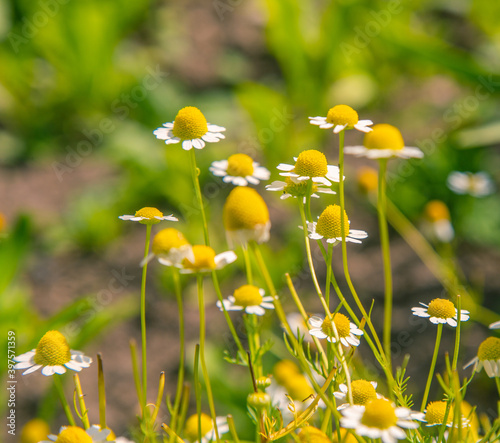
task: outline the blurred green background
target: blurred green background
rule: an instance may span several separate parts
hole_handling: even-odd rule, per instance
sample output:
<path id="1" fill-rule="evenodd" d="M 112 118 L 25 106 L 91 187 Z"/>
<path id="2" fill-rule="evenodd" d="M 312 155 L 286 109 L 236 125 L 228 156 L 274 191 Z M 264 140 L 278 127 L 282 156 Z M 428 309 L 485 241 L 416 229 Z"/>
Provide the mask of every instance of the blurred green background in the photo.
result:
<path id="1" fill-rule="evenodd" d="M 4 0 L 0 5 L 0 211 L 7 221 L 0 244 L 0 316 L 3 326 L 18 330 L 18 343 L 23 352 L 38 342 L 42 330 L 74 322 L 79 324 L 71 343 L 76 348 L 94 340 L 99 334 L 137 315 L 133 284 L 109 306 L 98 302 L 99 309 L 85 307 L 109 280 L 111 270 L 139 262 L 143 231 L 116 218 L 145 206 L 155 206 L 180 218 L 182 229 L 193 243 L 202 242 L 202 232 L 191 183 L 187 153 L 177 145 L 166 146 L 151 133 L 164 122 L 172 121 L 180 107 L 191 105 L 200 108 L 209 122 L 226 127 L 226 139 L 197 153 L 200 178 L 218 251 L 226 249 L 223 233 L 217 227 L 224 198 L 230 189 L 207 171 L 210 163 L 236 152 L 247 153 L 268 167 L 277 180 L 275 165 L 288 162 L 303 149 L 323 149 L 332 165 L 337 163 L 337 146 L 332 135 L 309 124 L 307 116 L 325 115 L 330 107 L 342 103 L 355 107 L 361 118 L 396 125 L 402 132 L 408 146 L 419 146 L 426 154 L 424 161 L 392 162 L 390 197 L 415 224 L 419 224 L 425 203 L 438 198 L 449 206 L 456 235 L 453 247 L 474 272 L 465 272 L 483 294 L 489 307 L 500 311 L 499 302 L 490 296 L 500 288 L 499 281 L 486 281 L 500 260 L 500 200 L 496 194 L 479 199 L 455 195 L 445 185 L 450 171 L 485 171 L 500 184 L 500 21 L 500 3 L 489 0 L 391 1 L 348 0 L 334 1 L 265 0 L 161 1 L 91 0 Z M 274 270 L 276 281 L 287 271 L 302 268 L 300 239 L 283 242 L 294 232 L 297 220 L 287 221 L 287 214 L 294 213 L 290 203 L 281 204 L 276 195 L 264 195 L 275 218 L 269 256 L 280 255 Z M 353 181 L 347 183 L 351 210 L 360 214 L 355 227 L 374 226 L 375 214 L 361 198 Z M 347 173 L 353 175 L 366 161 L 347 158 Z M 157 272 L 154 288 L 168 293 L 169 282 Z M 361 144 L 361 134 L 347 134 L 347 144 Z"/>

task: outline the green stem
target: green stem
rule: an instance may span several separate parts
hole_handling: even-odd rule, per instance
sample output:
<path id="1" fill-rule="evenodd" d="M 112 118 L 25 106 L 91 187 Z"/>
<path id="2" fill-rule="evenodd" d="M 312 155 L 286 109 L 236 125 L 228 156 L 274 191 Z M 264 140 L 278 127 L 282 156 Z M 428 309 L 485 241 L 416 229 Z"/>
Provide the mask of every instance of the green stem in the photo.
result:
<path id="1" fill-rule="evenodd" d="M 439 323 L 437 328 L 437 332 L 435 346 L 430 369 L 422 402 L 421 407 L 421 411 L 424 411 L 427 401 L 430 388 L 434 374 L 439 348 L 440 343 L 442 334 L 443 324 Z"/>
<path id="2" fill-rule="evenodd" d="M 73 376 L 75 387 L 75 392 L 79 405 L 81 415 L 81 419 L 84 427 L 84 429 L 88 429 L 90 426 L 88 415 L 88 410 L 85 403 L 84 395 L 82 389 L 80 380 L 78 374 L 74 374 Z"/>
<path id="3" fill-rule="evenodd" d="M 102 357 L 100 353 L 97 354 L 98 366 L 98 383 L 99 405 L 100 428 L 103 430 L 107 428 L 106 421 L 106 400 L 105 387 L 103 367 Z"/>
<path id="4" fill-rule="evenodd" d="M 76 424 L 69 405 L 65 397 L 64 392 L 64 391 L 60 377 L 57 373 L 53 375 L 54 384 L 58 393 L 64 411 L 68 420 L 68 423 L 72 426 L 76 426 Z"/>
<path id="5" fill-rule="evenodd" d="M 461 296 L 457 294 L 457 323 L 456 332 L 455 345 L 452 366 L 452 371 L 456 373 L 457 367 L 458 357 L 460 344 L 461 322 Z"/>
<path id="6" fill-rule="evenodd" d="M 132 339 L 129 343 L 131 354 L 132 366 L 134 382 L 139 402 L 141 409 L 141 415 L 144 415 L 144 405 L 142 397 L 141 384 L 139 373 L 137 355 L 137 346 L 136 341 Z"/>
<path id="7" fill-rule="evenodd" d="M 384 304 L 384 318 L 383 341 L 387 363 L 391 368 L 391 330 L 392 318 L 393 288 L 389 238 L 386 214 L 387 210 L 386 195 L 386 182 L 387 158 L 378 160 L 380 165 L 378 180 L 378 194 L 377 205 L 379 224 L 381 246 L 383 258 L 385 291 Z"/>
<path id="8" fill-rule="evenodd" d="M 202 197 L 201 190 L 198 177 L 199 173 L 196 163 L 195 150 L 191 148 L 190 152 L 191 168 L 193 182 L 195 189 L 196 197 L 198 201 L 203 223 L 204 235 L 205 245 L 210 246 L 210 242 L 209 237 L 207 221 L 205 213 L 204 208 Z"/>
<path id="9" fill-rule="evenodd" d="M 204 302 L 203 279 L 203 275 L 198 274 L 197 278 L 198 296 L 199 301 L 200 329 L 200 363 L 207 391 L 208 402 L 212 420 L 213 422 L 216 440 L 219 443 L 220 441 L 218 430 L 216 424 L 216 416 L 212 390 L 208 373 L 205 360 L 205 309 Z"/>
<path id="10" fill-rule="evenodd" d="M 242 248 L 242 249 L 244 257 L 245 265 L 247 276 L 247 281 L 249 285 L 253 285 L 253 280 L 252 269 L 248 251 L 248 245 L 243 243 Z"/>
<path id="11" fill-rule="evenodd" d="M 326 303 L 329 310 L 330 308 L 330 289 L 332 278 L 332 263 L 333 247 L 334 247 L 333 243 L 328 243 L 328 249 L 326 263 L 327 268 L 325 289 L 325 295 Z"/>
<path id="12" fill-rule="evenodd" d="M 148 262 L 145 259 L 142 274 L 140 307 L 141 311 L 141 329 L 142 351 L 142 407 L 143 417 L 144 419 L 146 414 L 147 394 L 147 359 L 146 336 L 146 280 Z M 149 252 L 152 224 L 147 224 L 147 226 L 144 259 L 148 256 Z"/>

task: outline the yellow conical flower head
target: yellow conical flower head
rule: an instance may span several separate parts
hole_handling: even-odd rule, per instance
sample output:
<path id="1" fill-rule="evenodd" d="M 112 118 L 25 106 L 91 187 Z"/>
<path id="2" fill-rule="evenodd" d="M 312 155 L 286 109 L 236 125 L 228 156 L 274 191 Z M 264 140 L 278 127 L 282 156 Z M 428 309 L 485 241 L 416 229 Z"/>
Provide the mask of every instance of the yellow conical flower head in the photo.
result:
<path id="1" fill-rule="evenodd" d="M 174 121 L 174 125 L 172 131 L 175 137 L 177 137 L 182 140 L 190 140 L 199 138 L 208 132 L 207 120 L 198 108 L 190 106 L 180 109 Z"/>
<path id="2" fill-rule="evenodd" d="M 301 181 L 296 183 L 289 177 L 285 177 L 285 181 L 286 185 L 283 192 L 291 195 L 295 197 L 302 197 L 307 196 L 308 192 L 308 181 Z M 314 183 L 311 188 L 312 193 L 316 192 L 318 188 Z"/>
<path id="3" fill-rule="evenodd" d="M 345 315 L 340 313 L 335 313 L 330 318 L 328 317 L 325 318 L 321 327 L 323 333 L 330 337 L 335 337 L 331 319 L 333 318 L 333 321 L 338 332 L 339 338 L 348 337 L 350 334 L 350 321 Z"/>
<path id="4" fill-rule="evenodd" d="M 4 229 L 7 225 L 7 222 L 5 217 L 1 212 L 0 214 L 0 232 L 4 230 Z"/>
<path id="5" fill-rule="evenodd" d="M 446 412 L 447 404 L 445 401 L 436 401 L 428 404 L 426 410 L 425 419 L 429 425 L 439 424 L 443 424 Z M 450 407 L 448 414 L 447 423 L 450 423 L 453 419 L 453 411 Z"/>
<path id="6" fill-rule="evenodd" d="M 353 400 L 353 403 L 357 405 L 364 405 L 369 402 L 377 398 L 376 392 L 374 386 L 369 382 L 365 380 L 355 380 L 351 382 L 351 388 Z"/>
<path id="7" fill-rule="evenodd" d="M 231 191 L 225 203 L 223 210 L 223 220 L 226 231 L 245 230 L 252 230 L 261 225 L 266 225 L 269 221 L 269 212 L 266 204 L 262 197 L 254 189 L 246 187 L 237 187 Z"/>
<path id="8" fill-rule="evenodd" d="M 454 305 L 451 301 L 444 299 L 433 299 L 429 304 L 427 312 L 431 317 L 444 318 L 442 319 L 453 318 L 456 314 L 456 310 Z"/>
<path id="9" fill-rule="evenodd" d="M 336 105 L 328 111 L 326 121 L 335 125 L 346 125 L 347 123 L 347 128 L 351 128 L 358 123 L 359 119 L 357 112 L 354 109 L 347 105 Z"/>
<path id="10" fill-rule="evenodd" d="M 189 441 L 197 441 L 199 436 L 198 429 L 198 417 L 196 414 L 191 416 L 186 420 L 185 427 L 185 435 Z M 201 413 L 201 433 L 202 437 L 212 431 L 213 427 L 213 423 L 211 418 L 207 414 Z"/>
<path id="11" fill-rule="evenodd" d="M 400 150 L 404 148 L 404 141 L 400 131 L 394 126 L 387 124 L 378 124 L 372 127 L 373 130 L 365 135 L 364 140 L 364 146 L 369 149 L 373 149 L 384 150 L 382 149 Z"/>
<path id="12" fill-rule="evenodd" d="M 261 294 L 259 288 L 253 285 L 244 285 L 234 291 L 233 295 L 235 299 L 235 305 L 244 307 L 251 306 L 256 306 L 261 304 L 263 299 Z"/>
<path id="13" fill-rule="evenodd" d="M 192 263 L 188 258 L 184 258 L 182 262 L 183 267 L 189 269 L 197 270 L 212 269 L 216 269 L 215 256 L 216 256 L 215 252 L 211 247 L 203 245 L 196 245 L 192 247 L 193 256 L 195 260 Z"/>
<path id="14" fill-rule="evenodd" d="M 50 433 L 50 427 L 43 419 L 36 418 L 27 422 L 23 427 L 21 431 L 20 438 L 21 443 L 38 443 L 43 440 L 47 438 Z"/>
<path id="15" fill-rule="evenodd" d="M 238 176 L 242 177 L 251 176 L 254 171 L 253 163 L 253 159 L 249 156 L 245 154 L 239 153 L 237 154 L 231 155 L 228 159 L 227 174 L 230 176 Z"/>
<path id="16" fill-rule="evenodd" d="M 316 227 L 316 232 L 326 238 L 342 238 L 341 221 L 341 209 L 339 205 L 329 205 L 322 213 L 319 218 Z M 344 209 L 344 235 L 347 237 L 349 233 L 349 221 L 346 213 Z"/>
<path id="17" fill-rule="evenodd" d="M 291 397 L 296 400 L 303 401 L 312 395 L 314 395 L 314 391 L 303 374 L 298 374 L 288 378 L 286 381 L 284 386 L 290 396 Z"/>
<path id="18" fill-rule="evenodd" d="M 319 429 L 311 426 L 306 426 L 299 431 L 298 436 L 300 443 L 330 443 L 330 440 L 326 434 Z"/>
<path id="19" fill-rule="evenodd" d="M 60 433 L 55 443 L 92 443 L 92 439 L 82 428 L 75 426 L 68 426 Z"/>
<path id="20" fill-rule="evenodd" d="M 282 360 L 274 365 L 273 370 L 273 374 L 278 384 L 285 385 L 288 379 L 295 376 L 300 374 L 299 367 L 293 362 L 289 360 Z"/>
<path id="21" fill-rule="evenodd" d="M 341 438 L 339 442 L 337 434 L 337 432 L 334 432 L 333 435 L 332 443 L 356 443 L 359 441 L 346 429 L 342 428 L 340 428 L 340 434 Z"/>
<path id="22" fill-rule="evenodd" d="M 488 360 L 500 360 L 500 339 L 496 337 L 489 337 L 481 343 L 478 349 L 478 353 L 477 355 L 480 361 Z"/>
<path id="23" fill-rule="evenodd" d="M 434 222 L 442 220 L 450 220 L 450 214 L 448 209 L 446 205 L 441 201 L 437 200 L 433 200 L 426 204 L 425 213 L 428 219 Z"/>
<path id="24" fill-rule="evenodd" d="M 326 158 L 324 154 L 316 150 L 308 150 L 301 152 L 297 158 L 294 169 L 294 172 L 300 176 L 311 177 L 324 177 L 328 171 Z"/>
<path id="25" fill-rule="evenodd" d="M 365 410 L 361 419 L 361 423 L 366 426 L 381 429 L 387 429 L 396 425 L 398 420 L 396 415 L 395 410 L 390 401 L 383 399 L 375 399 L 365 405 Z"/>
<path id="26" fill-rule="evenodd" d="M 357 176 L 357 181 L 360 188 L 362 192 L 369 193 L 378 190 L 378 172 L 374 168 L 368 167 L 363 167 L 358 171 Z"/>
<path id="27" fill-rule="evenodd" d="M 167 228 L 158 232 L 155 236 L 152 243 L 152 249 L 153 253 L 157 255 L 166 254 L 172 249 L 178 249 L 184 246 L 189 245 L 189 243 L 181 232 L 174 228 Z"/>
<path id="28" fill-rule="evenodd" d="M 135 216 L 138 217 L 143 217 L 147 219 L 138 221 L 143 224 L 156 224 L 160 222 L 161 221 L 155 218 L 156 217 L 163 217 L 163 213 L 156 208 L 152 207 L 145 207 L 135 212 Z"/>
<path id="29" fill-rule="evenodd" d="M 53 330 L 54 331 L 49 331 L 42 337 L 37 346 L 34 358 L 35 364 L 46 366 L 54 366 L 63 365 L 71 360 L 71 354 L 69 346 L 65 337 L 60 332 Z"/>

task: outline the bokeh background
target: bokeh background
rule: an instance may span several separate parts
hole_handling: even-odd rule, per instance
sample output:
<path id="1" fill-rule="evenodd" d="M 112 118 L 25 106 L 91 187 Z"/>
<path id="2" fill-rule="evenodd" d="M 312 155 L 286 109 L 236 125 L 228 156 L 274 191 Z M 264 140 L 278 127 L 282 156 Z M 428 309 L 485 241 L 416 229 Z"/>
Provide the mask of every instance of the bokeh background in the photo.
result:
<path id="1" fill-rule="evenodd" d="M 325 115 L 330 106 L 343 103 L 355 108 L 363 119 L 394 124 L 401 129 L 407 145 L 420 147 L 426 154 L 424 160 L 394 161 L 390 164 L 389 197 L 416 227 L 424 226 L 424 206 L 433 199 L 442 200 L 449 208 L 456 236 L 450 245 L 434 244 L 436 251 L 478 303 L 486 309 L 479 321 L 464 326 L 463 361 L 474 357 L 478 344 L 488 335 L 487 324 L 500 315 L 500 199 L 496 193 L 482 198 L 454 194 L 445 184 L 450 171 L 484 171 L 500 184 L 500 3 L 489 0 L 461 1 L 282 0 L 138 1 L 114 0 L 4 0 L 0 5 L 0 204 L 2 236 L 0 243 L 0 316 L 5 349 L 8 329 L 16 330 L 18 354 L 31 349 L 47 329 L 58 328 L 67 335 L 74 349 L 84 349 L 87 354 L 103 353 L 108 389 L 109 424 L 121 434 L 134 424 L 136 410 L 128 347 L 129 338 L 140 339 L 139 312 L 140 260 L 145 234 L 143 226 L 122 222 L 117 217 L 151 205 L 180 217 L 180 228 L 194 244 L 204 240 L 185 152 L 177 145 L 166 146 L 151 133 L 165 121 L 172 121 L 180 107 L 191 105 L 200 108 L 209 122 L 227 127 L 225 140 L 196 153 L 216 250 L 228 249 L 220 224 L 221 208 L 230 188 L 208 172 L 209 164 L 236 152 L 246 153 L 272 170 L 272 179 L 278 179 L 276 164 L 293 162 L 292 157 L 305 149 L 322 149 L 332 165 L 337 163 L 337 139 L 309 124 L 307 116 Z M 410 352 L 409 389 L 418 401 L 434 338 L 434 329 L 410 320 L 410 306 L 448 295 L 428 267 L 395 231 L 390 231 L 395 283 L 394 354 L 397 363 Z M 347 209 L 354 228 L 368 230 L 369 240 L 349 248 L 352 278 L 366 304 L 375 299 L 374 318 L 381 312 L 383 289 L 376 211 L 356 185 L 357 170 L 371 162 L 347 158 Z M 168 272 L 152 265 L 148 283 L 148 310 L 151 399 L 158 371 L 166 370 L 170 394 L 174 391 L 179 351 L 177 341 L 178 317 Z M 258 186 L 271 209 L 272 237 L 264 252 L 273 265 L 273 276 L 287 301 L 283 274 L 289 271 L 310 312 L 320 309 L 309 284 L 295 206 Z M 212 369 L 216 389 L 220 386 L 220 410 L 245 420 L 244 399 L 252 384 L 246 374 L 222 361 L 222 349 L 231 346 L 216 306 L 207 307 L 213 348 Z M 52 422 L 52 432 L 63 422 L 49 381 L 37 374 L 18 378 L 18 427 L 36 414 Z M 197 340 L 197 311 L 192 281 L 184 280 L 190 340 Z M 474 381 L 471 398 L 483 400 L 478 408 L 488 413 L 495 402 L 486 400 L 490 381 L 482 374 Z M 95 370 L 81 374 L 93 419 L 97 422 Z M 244 278 L 240 268 L 235 267 L 222 273 L 222 288 L 227 294 Z M 349 131 L 346 144 L 361 144 L 363 135 Z M 448 333 L 442 348 L 452 349 L 453 333 Z M 275 324 L 268 332 L 280 341 L 280 330 Z M 340 256 L 334 257 L 336 271 L 342 277 Z M 267 364 L 287 353 L 280 348 Z M 322 199 L 315 212 L 335 199 Z"/>

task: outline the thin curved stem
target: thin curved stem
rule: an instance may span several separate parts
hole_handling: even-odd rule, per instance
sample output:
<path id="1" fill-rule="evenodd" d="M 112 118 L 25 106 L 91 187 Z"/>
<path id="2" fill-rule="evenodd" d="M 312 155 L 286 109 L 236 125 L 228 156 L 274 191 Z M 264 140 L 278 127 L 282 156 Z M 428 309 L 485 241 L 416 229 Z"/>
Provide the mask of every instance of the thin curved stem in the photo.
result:
<path id="1" fill-rule="evenodd" d="M 207 221 L 205 213 L 204 208 L 202 197 L 201 190 L 198 177 L 199 173 L 196 163 L 195 150 L 191 148 L 190 152 L 191 168 L 193 182 L 195 189 L 196 197 L 198 201 L 203 223 L 204 235 L 205 245 L 210 246 L 210 242 L 209 237 Z"/>
<path id="2" fill-rule="evenodd" d="M 76 424 L 72 413 L 69 405 L 65 397 L 64 392 L 64 391 L 61 380 L 58 374 L 54 374 L 53 376 L 54 384 L 58 393 L 62 406 L 67 418 L 70 425 L 72 426 L 76 426 Z"/>
<path id="3" fill-rule="evenodd" d="M 442 334 L 443 324 L 439 322 L 437 329 L 436 341 L 430 369 L 426 385 L 422 402 L 421 407 L 421 411 L 424 411 L 426 405 L 429 392 L 433 377 L 437 359 Z"/>

